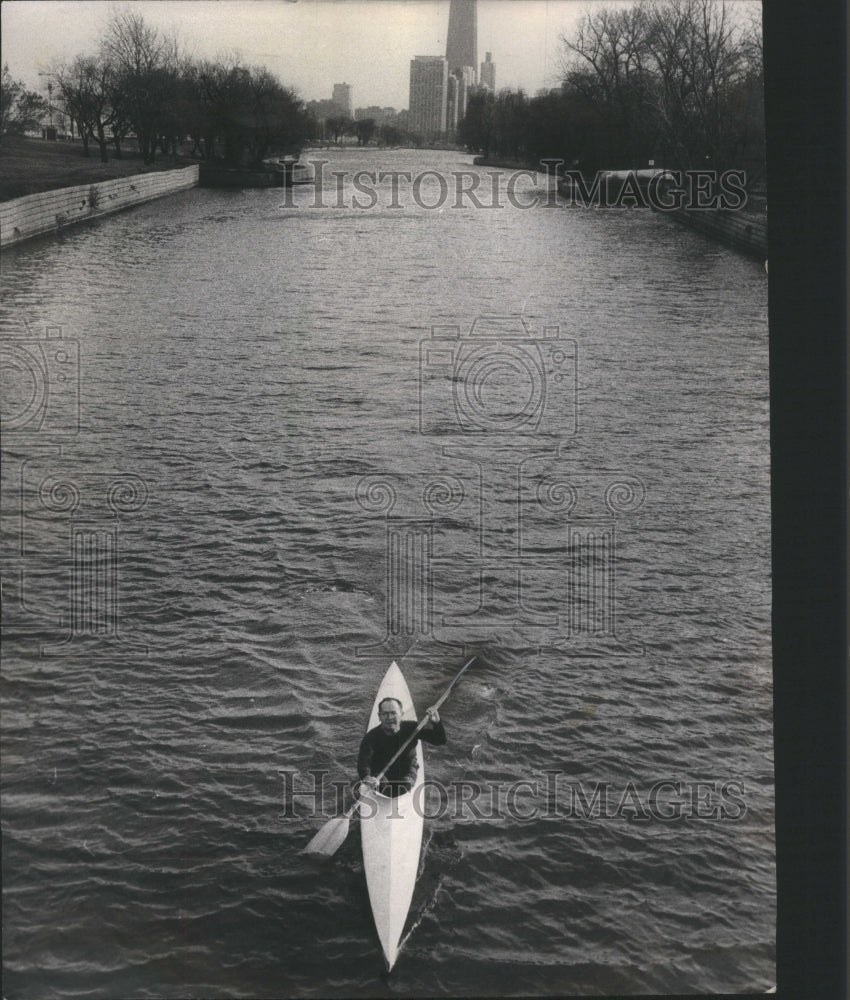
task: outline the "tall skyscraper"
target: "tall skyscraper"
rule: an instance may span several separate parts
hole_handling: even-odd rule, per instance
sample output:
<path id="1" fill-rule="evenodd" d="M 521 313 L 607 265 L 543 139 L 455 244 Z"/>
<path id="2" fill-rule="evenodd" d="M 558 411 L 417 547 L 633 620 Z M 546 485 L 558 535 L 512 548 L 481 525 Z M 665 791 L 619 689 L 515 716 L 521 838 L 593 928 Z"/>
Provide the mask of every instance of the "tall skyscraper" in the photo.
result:
<path id="1" fill-rule="evenodd" d="M 447 99 L 448 93 L 448 65 L 445 58 L 438 56 L 417 56 L 410 62 L 410 81 L 409 122 L 411 131 L 420 135 L 424 138 L 433 138 L 442 135 L 446 130 Z"/>
<path id="2" fill-rule="evenodd" d="M 479 81 L 482 86 L 486 87 L 493 92 L 495 91 L 495 64 L 491 61 L 491 52 L 486 52 L 485 57 L 485 61 L 481 63 Z"/>
<path id="3" fill-rule="evenodd" d="M 476 0 L 451 0 L 450 7 L 446 54 L 449 72 L 453 72 L 464 67 L 471 67 L 475 75 L 477 67 L 477 15 Z"/>
<path id="4" fill-rule="evenodd" d="M 354 113 L 352 94 L 352 86 L 345 83 L 333 84 L 333 93 L 332 100 L 342 114 L 352 118 Z"/>

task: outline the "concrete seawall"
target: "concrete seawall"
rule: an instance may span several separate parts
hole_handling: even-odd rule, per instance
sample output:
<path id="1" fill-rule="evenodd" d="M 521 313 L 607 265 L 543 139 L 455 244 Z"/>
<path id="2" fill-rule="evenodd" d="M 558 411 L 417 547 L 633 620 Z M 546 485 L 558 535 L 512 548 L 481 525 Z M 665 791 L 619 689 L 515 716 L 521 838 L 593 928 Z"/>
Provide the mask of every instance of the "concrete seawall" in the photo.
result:
<path id="1" fill-rule="evenodd" d="M 77 223 L 105 215 L 176 192 L 198 186 L 199 165 L 171 170 L 139 174 L 97 183 L 57 189 L 26 196 L 0 203 L 0 248 L 11 246 L 36 236 L 60 230 Z"/>
<path id="2" fill-rule="evenodd" d="M 676 221 L 708 237 L 756 258 L 765 259 L 768 253 L 768 230 L 767 215 L 740 211 L 682 209 L 665 213 Z"/>

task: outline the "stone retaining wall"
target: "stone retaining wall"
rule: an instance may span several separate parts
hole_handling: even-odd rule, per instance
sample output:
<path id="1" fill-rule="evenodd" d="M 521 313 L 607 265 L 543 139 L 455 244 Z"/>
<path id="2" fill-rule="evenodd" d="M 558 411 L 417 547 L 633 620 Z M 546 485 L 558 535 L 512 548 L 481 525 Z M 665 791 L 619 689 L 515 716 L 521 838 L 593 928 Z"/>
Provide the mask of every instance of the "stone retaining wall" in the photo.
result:
<path id="1" fill-rule="evenodd" d="M 677 221 L 702 234 L 750 255 L 763 259 L 768 256 L 768 226 L 766 213 L 757 214 L 740 211 L 715 211 L 687 209 L 664 213 Z"/>
<path id="2" fill-rule="evenodd" d="M 56 231 L 79 222 L 109 214 L 168 194 L 197 186 L 199 169 L 197 165 L 166 171 L 139 174 L 91 184 L 62 188 L 30 195 L 0 203 L 0 247 L 4 248 L 36 236 Z"/>

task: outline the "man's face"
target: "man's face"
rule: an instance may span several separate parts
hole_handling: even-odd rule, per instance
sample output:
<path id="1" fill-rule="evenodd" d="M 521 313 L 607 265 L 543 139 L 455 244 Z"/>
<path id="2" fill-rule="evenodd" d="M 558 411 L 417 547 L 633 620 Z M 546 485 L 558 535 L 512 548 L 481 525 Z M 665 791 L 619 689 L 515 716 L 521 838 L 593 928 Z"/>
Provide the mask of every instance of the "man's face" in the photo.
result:
<path id="1" fill-rule="evenodd" d="M 402 715 L 400 707 L 396 701 L 385 700 L 379 707 L 379 716 L 381 727 L 387 734 L 394 734 L 399 732 Z"/>

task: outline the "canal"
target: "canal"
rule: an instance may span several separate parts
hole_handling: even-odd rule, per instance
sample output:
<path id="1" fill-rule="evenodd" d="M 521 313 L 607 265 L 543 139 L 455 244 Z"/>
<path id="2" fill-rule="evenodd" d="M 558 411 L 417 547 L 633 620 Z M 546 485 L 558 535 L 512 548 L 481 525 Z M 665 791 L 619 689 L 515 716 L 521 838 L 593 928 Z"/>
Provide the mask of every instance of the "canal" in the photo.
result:
<path id="1" fill-rule="evenodd" d="M 324 151 L 327 190 L 188 191 L 3 254 L 4 450 L 3 474 L 5 955 L 6 995 L 80 997 L 467 996 L 762 991 L 775 981 L 767 291 L 765 267 L 648 211 L 547 207 L 530 177 L 498 179 L 454 151 Z M 449 745 L 426 752 L 430 812 L 405 949 L 387 985 L 364 888 L 357 830 L 330 864 L 299 853 L 318 826 L 313 771 L 327 774 L 324 806 L 333 813 L 333 781 L 349 780 L 376 685 L 393 658 L 401 663 L 421 713 L 471 653 L 481 655 L 443 708 Z M 453 198 L 458 172 L 480 175 L 481 205 Z"/>

